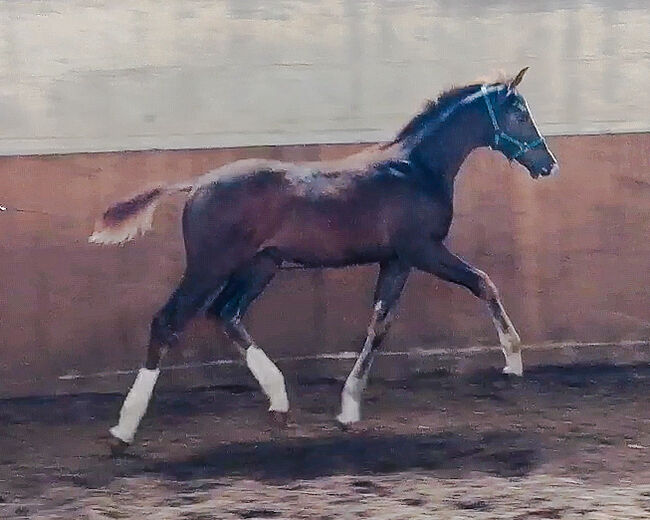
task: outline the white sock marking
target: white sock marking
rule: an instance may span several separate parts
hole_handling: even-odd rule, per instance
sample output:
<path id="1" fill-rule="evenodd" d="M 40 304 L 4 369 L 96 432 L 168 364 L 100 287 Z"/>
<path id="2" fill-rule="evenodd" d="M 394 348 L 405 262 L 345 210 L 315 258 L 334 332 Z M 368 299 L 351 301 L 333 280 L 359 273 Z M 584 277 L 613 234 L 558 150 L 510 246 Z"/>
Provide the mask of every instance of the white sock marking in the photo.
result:
<path id="1" fill-rule="evenodd" d="M 504 353 L 506 360 L 506 365 L 503 370 L 503 373 L 508 374 L 519 376 L 523 376 L 523 364 L 522 360 L 521 351 L 507 353 L 504 349 Z"/>
<path id="2" fill-rule="evenodd" d="M 346 381 L 341 397 L 342 397 L 341 412 L 337 417 L 338 421 L 343 424 L 349 424 L 357 422 L 361 419 L 360 408 L 361 395 L 365 386 L 365 381 L 350 374 L 350 375 Z"/>
<path id="3" fill-rule="evenodd" d="M 368 334 L 362 350 L 353 367 L 346 381 L 341 396 L 341 413 L 336 417 L 339 422 L 343 424 L 349 424 L 360 421 L 361 417 L 360 411 L 362 394 L 366 386 L 369 372 L 372 365 L 373 358 L 372 345 L 377 333 L 377 317 L 384 307 L 385 302 L 381 300 L 375 304 L 373 318 L 368 329 Z M 388 324 L 390 317 L 386 316 L 384 319 L 384 327 Z M 364 369 L 364 362 L 366 365 Z"/>
<path id="4" fill-rule="evenodd" d="M 289 404 L 283 375 L 276 365 L 267 357 L 263 350 L 253 344 L 246 349 L 246 361 L 249 368 L 264 392 L 268 397 L 270 401 L 269 411 L 289 412 Z"/>
<path id="5" fill-rule="evenodd" d="M 520 338 L 516 331 L 504 331 L 497 327 L 498 334 L 500 343 L 504 349 L 508 349 L 510 350 L 518 348 L 520 346 L 521 342 Z"/>
<path id="6" fill-rule="evenodd" d="M 509 329 L 503 330 L 500 323 L 497 319 L 492 319 L 498 332 L 499 339 L 506 361 L 503 373 L 521 376 L 523 375 L 523 365 L 520 347 L 521 341 L 519 336 L 507 315 L 503 314 Z"/>
<path id="7" fill-rule="evenodd" d="M 141 368 L 124 402 L 120 412 L 120 416 L 118 424 L 109 430 L 113 436 L 127 443 L 132 443 L 137 429 L 141 420 L 145 413 L 160 371 L 159 369 L 152 370 Z"/>
<path id="8" fill-rule="evenodd" d="M 518 333 L 513 329 L 510 331 L 503 331 L 497 328 L 501 345 L 505 358 L 505 366 L 503 370 L 503 373 L 521 376 L 523 375 L 523 365 L 520 347 L 521 342 Z"/>

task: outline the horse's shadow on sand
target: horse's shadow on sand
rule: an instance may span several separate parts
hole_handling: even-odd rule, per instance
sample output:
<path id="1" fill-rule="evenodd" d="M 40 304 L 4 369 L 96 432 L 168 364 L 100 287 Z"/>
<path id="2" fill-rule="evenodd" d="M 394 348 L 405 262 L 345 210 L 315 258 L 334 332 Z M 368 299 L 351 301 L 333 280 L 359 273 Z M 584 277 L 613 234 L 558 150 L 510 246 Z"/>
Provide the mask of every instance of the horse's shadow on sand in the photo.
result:
<path id="1" fill-rule="evenodd" d="M 455 477 L 477 471 L 504 477 L 527 475 L 540 461 L 539 443 L 532 437 L 515 432 L 495 431 L 482 435 L 451 433 L 424 435 L 358 436 L 335 436 L 323 439 L 297 439 L 251 443 L 233 443 L 199 454 L 188 459 L 146 465 L 143 471 L 157 473 L 176 480 L 205 479 L 233 476 L 274 481 L 288 481 L 338 475 L 357 475 L 384 474 L 416 470 L 435 471 L 444 476 Z"/>

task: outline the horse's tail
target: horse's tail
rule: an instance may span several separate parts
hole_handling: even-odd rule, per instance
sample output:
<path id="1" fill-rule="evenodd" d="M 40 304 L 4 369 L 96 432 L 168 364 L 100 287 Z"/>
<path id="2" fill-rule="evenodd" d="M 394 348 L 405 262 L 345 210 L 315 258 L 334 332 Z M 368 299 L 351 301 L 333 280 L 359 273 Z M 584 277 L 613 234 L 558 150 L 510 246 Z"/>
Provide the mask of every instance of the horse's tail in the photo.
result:
<path id="1" fill-rule="evenodd" d="M 154 212 L 161 198 L 165 195 L 181 192 L 191 192 L 194 184 L 186 183 L 168 186 L 158 187 L 136 195 L 130 199 L 113 204 L 105 211 L 101 219 L 96 223 L 95 230 L 88 240 L 92 243 L 105 244 L 121 244 L 147 232 L 152 226 Z"/>

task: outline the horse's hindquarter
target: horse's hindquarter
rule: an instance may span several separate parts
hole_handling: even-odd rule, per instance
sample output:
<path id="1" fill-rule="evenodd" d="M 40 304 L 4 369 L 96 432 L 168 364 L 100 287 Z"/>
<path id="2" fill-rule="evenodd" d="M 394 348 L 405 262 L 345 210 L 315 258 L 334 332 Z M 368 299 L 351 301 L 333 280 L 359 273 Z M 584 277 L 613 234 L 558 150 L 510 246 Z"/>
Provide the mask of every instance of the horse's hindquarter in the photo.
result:
<path id="1" fill-rule="evenodd" d="M 287 196 L 282 172 L 270 167 L 267 163 L 256 161 L 247 171 L 242 169 L 238 162 L 224 167 L 202 178 L 185 206 L 183 214 L 183 232 L 189 270 L 195 262 L 201 267 L 212 261 L 216 261 L 220 265 L 219 270 L 225 270 L 236 267 L 256 252 L 264 241 L 274 234 L 281 220 L 281 211 L 286 204 Z M 240 161 L 245 164 L 252 161 Z"/>

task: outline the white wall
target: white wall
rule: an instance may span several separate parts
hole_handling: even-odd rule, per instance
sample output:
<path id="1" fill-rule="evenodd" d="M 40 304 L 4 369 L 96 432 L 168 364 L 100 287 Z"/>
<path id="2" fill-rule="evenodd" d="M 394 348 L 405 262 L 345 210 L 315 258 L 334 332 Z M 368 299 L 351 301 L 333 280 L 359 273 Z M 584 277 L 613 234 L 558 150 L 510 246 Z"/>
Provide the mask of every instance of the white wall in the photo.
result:
<path id="1" fill-rule="evenodd" d="M 549 134 L 638 131 L 650 128 L 650 12 L 648 0 L 549 0 L 403 0 L 154 0 L 125 1 L 53 0 L 23 2 L 0 0 L 0 155 L 155 148 L 186 148 L 264 144 L 371 141 L 389 138 L 428 97 L 454 82 L 462 83 L 500 68 L 512 72 L 531 64 L 531 70 L 522 87 L 544 132 Z"/>

